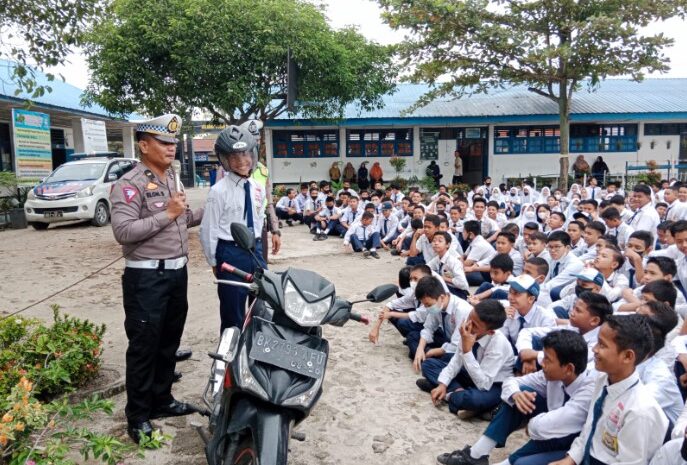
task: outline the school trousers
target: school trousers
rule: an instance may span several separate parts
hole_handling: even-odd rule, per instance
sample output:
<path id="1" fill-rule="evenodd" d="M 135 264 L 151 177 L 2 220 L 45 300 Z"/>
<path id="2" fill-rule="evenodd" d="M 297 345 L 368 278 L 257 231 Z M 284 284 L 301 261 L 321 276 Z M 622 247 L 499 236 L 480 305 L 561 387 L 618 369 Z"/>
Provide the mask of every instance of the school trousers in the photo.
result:
<path id="1" fill-rule="evenodd" d="M 303 217 L 301 213 L 297 213 L 289 214 L 287 210 L 283 210 L 279 209 L 275 212 L 277 213 L 277 217 L 281 220 L 290 220 L 303 221 Z"/>
<path id="2" fill-rule="evenodd" d="M 512 465 L 547 465 L 551 461 L 560 460 L 565 456 L 572 443 L 579 433 L 548 440 L 531 440 L 511 454 L 508 459 Z M 548 411 L 546 399 L 539 395 L 535 399 L 535 410 L 529 415 L 524 414 L 515 407 L 503 402 L 499 406 L 497 412 L 485 431 L 484 435 L 496 442 L 496 448 L 503 448 L 510 434 L 517 430 L 530 419 L 540 414 Z M 520 390 L 534 392 L 531 388 L 524 386 Z"/>
<path id="3" fill-rule="evenodd" d="M 469 285 L 472 286 L 479 286 L 486 282 L 490 282 L 491 278 L 490 274 L 486 272 L 473 271 L 466 273 L 466 277 Z"/>
<path id="4" fill-rule="evenodd" d="M 242 328 L 245 316 L 245 309 L 248 292 L 245 288 L 219 283 L 217 292 L 220 300 L 220 316 L 221 320 L 220 335 L 225 328 L 233 327 Z M 241 248 L 233 241 L 228 241 L 220 239 L 216 248 L 217 278 L 221 280 L 242 281 L 230 273 L 221 270 L 222 263 L 227 263 L 247 273 L 254 273 L 256 269 L 256 264 L 249 252 Z M 259 265 L 266 269 L 267 265 L 264 261 L 262 251 L 262 240 L 256 240 L 255 254 L 259 261 Z"/>
<path id="5" fill-rule="evenodd" d="M 557 306 L 553 308 L 553 309 L 557 317 L 561 319 L 569 319 L 569 311 L 564 308 L 565 307 L 559 306 Z"/>
<path id="6" fill-rule="evenodd" d="M 449 384 L 447 388 L 448 396 L 447 402 L 448 402 L 449 411 L 455 414 L 460 410 L 467 410 L 477 412 L 483 412 L 492 410 L 499 405 L 500 401 L 502 382 L 495 383 L 487 390 L 478 389 L 474 384 L 468 372 L 463 368 L 453 380 Z"/>
<path id="7" fill-rule="evenodd" d="M 379 232 L 375 232 L 364 240 L 361 239 L 355 235 L 351 235 L 350 242 L 352 247 L 355 252 L 360 252 L 364 249 L 370 250 L 375 249 L 381 248 L 380 236 Z"/>
<path id="8" fill-rule="evenodd" d="M 418 322 L 414 322 L 409 319 L 401 319 L 391 317 L 393 318 L 389 318 L 389 322 L 396 328 L 403 337 L 405 337 L 411 332 L 416 331 L 419 333 L 424 327 L 423 323 Z"/>
<path id="9" fill-rule="evenodd" d="M 429 381 L 436 386 L 440 383 L 438 379 L 442 370 L 449 364 L 455 353 L 446 353 L 440 357 L 429 358 L 424 361 L 421 366 L 423 376 Z"/>
<path id="10" fill-rule="evenodd" d="M 421 337 L 421 330 L 409 332 L 406 336 L 406 344 L 409 350 L 409 358 L 413 360 L 417 351 Z M 437 329 L 433 336 L 433 342 L 426 345 L 425 351 L 434 348 L 441 347 L 445 343 L 450 341 L 450 335 L 447 339 L 442 329 Z"/>

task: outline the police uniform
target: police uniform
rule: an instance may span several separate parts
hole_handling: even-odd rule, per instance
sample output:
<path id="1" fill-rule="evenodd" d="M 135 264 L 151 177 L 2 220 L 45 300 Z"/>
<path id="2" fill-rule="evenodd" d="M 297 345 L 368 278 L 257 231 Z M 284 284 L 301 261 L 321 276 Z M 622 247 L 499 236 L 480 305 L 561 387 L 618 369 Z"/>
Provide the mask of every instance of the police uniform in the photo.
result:
<path id="1" fill-rule="evenodd" d="M 126 382 L 127 396 L 126 415 L 131 429 L 133 425 L 164 416 L 159 413 L 166 407 L 176 403 L 171 393 L 176 353 L 182 335 L 188 309 L 187 294 L 188 228 L 199 224 L 204 210 L 187 211 L 173 220 L 169 219 L 166 211 L 169 199 L 176 193 L 174 174 L 168 169 L 163 178 L 159 178 L 143 161 L 116 182 L 110 194 L 112 227 L 115 238 L 122 246 L 126 264 L 122 280 L 126 332 L 129 343 L 126 355 Z M 137 124 L 136 131 L 150 134 L 164 142 L 175 142 L 182 119 L 176 115 L 165 115 Z"/>

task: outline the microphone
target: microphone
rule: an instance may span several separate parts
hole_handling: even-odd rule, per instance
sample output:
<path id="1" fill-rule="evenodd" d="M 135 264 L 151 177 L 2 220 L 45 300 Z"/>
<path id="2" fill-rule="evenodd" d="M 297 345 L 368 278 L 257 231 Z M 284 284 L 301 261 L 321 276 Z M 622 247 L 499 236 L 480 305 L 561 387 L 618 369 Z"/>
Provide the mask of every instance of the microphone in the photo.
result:
<path id="1" fill-rule="evenodd" d="M 174 160 L 171 167 L 173 172 L 176 192 L 183 192 L 183 186 L 180 179 L 181 168 L 181 164 L 179 160 Z"/>

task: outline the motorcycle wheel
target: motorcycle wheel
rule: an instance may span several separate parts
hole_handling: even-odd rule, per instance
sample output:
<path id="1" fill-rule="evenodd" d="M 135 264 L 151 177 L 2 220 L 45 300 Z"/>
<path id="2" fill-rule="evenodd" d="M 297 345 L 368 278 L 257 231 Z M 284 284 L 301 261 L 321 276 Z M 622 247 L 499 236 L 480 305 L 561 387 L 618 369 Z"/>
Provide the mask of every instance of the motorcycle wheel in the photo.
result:
<path id="1" fill-rule="evenodd" d="M 252 436 L 250 434 L 245 438 L 243 439 L 236 449 L 236 451 L 231 458 L 224 461 L 225 465 L 258 465 L 257 452 L 255 449 L 255 445 Z"/>

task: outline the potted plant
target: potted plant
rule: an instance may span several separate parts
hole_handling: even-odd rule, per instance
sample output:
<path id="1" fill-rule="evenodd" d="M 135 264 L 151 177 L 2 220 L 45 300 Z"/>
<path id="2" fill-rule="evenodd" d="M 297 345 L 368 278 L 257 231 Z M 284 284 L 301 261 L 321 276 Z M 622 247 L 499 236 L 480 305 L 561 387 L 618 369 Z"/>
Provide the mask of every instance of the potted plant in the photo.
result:
<path id="1" fill-rule="evenodd" d="M 23 186 L 19 186 L 15 173 L 8 171 L 0 172 L 0 208 L 7 218 L 9 215 L 9 224 L 12 229 L 24 229 L 28 226 L 24 209 L 24 205 L 27 199 L 27 196 L 31 188 Z"/>
<path id="2" fill-rule="evenodd" d="M 400 178 L 400 174 L 404 169 L 406 165 L 407 161 L 406 158 L 395 156 L 394 156 L 389 159 L 390 164 L 392 165 L 395 170 L 397 179 Z"/>

